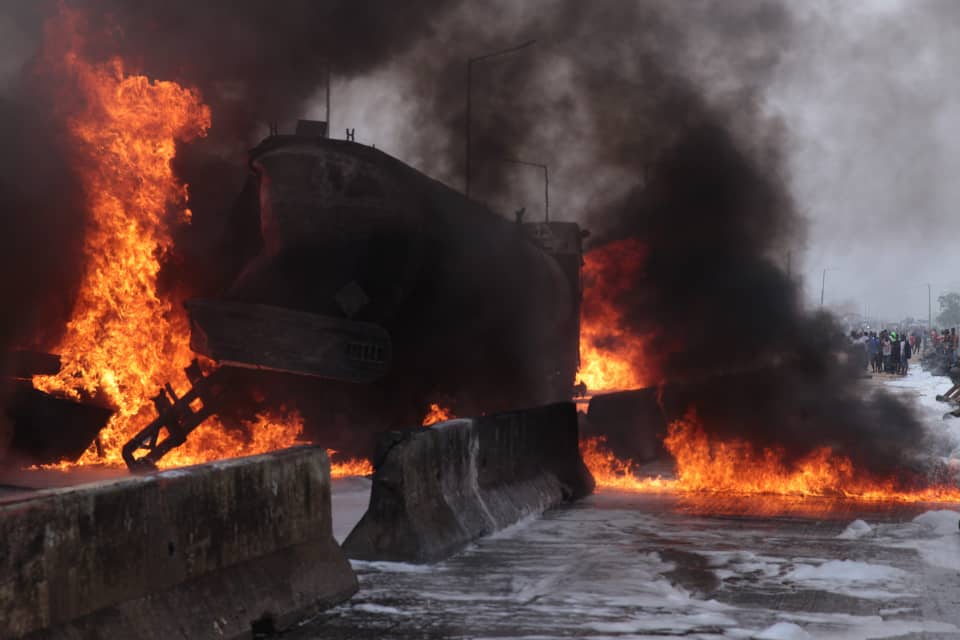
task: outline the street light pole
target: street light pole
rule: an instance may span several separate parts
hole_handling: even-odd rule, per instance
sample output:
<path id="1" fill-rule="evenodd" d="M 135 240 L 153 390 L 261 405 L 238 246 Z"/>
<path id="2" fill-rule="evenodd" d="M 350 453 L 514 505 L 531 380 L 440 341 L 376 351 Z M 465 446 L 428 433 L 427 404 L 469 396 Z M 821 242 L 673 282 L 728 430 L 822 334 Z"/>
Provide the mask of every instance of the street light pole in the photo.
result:
<path id="1" fill-rule="evenodd" d="M 331 118 L 331 89 L 330 85 L 331 77 L 331 72 L 330 63 L 328 59 L 327 64 L 325 78 L 325 86 L 326 90 L 325 92 L 326 112 L 327 134 L 327 138 L 331 138 L 332 127 Z"/>
<path id="2" fill-rule="evenodd" d="M 544 192 L 545 222 L 549 223 L 549 184 L 548 165 L 515 159 L 508 159 L 510 158 L 504 160 L 509 163 L 517 164 L 539 168 L 543 170 L 544 176 Z"/>
<path id="3" fill-rule="evenodd" d="M 932 315 L 931 292 L 931 285 L 927 282 L 928 294 L 928 331 L 932 330 Z"/>
<path id="4" fill-rule="evenodd" d="M 534 44 L 537 40 L 531 40 L 521 44 L 507 49 L 467 59 L 467 68 L 466 115 L 466 138 L 465 161 L 466 167 L 465 174 L 465 195 L 470 197 L 471 175 L 471 133 L 472 111 L 472 68 L 474 63 L 512 53 L 528 47 Z"/>
<path id="5" fill-rule="evenodd" d="M 826 274 L 828 271 L 837 270 L 833 268 L 823 268 L 822 278 L 821 295 L 820 304 L 821 308 L 824 304 L 825 280 Z"/>

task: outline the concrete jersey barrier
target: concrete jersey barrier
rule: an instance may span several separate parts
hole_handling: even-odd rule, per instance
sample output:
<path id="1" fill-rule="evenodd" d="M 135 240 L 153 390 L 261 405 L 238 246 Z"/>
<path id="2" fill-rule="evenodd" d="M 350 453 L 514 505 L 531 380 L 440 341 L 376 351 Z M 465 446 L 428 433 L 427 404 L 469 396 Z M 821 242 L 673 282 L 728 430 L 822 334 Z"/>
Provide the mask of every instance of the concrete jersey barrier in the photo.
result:
<path id="1" fill-rule="evenodd" d="M 0 638 L 126 638 L 155 639 L 251 637 L 254 625 L 265 630 L 286 625 L 315 610 L 350 598 L 358 584 L 346 558 L 332 537 L 329 460 L 323 448 L 299 447 L 269 454 L 48 491 L 0 503 L 0 535 L 5 549 L 0 554 Z"/>
<path id="2" fill-rule="evenodd" d="M 379 444 L 369 508 L 342 546 L 350 558 L 428 563 L 446 558 L 476 539 L 563 502 L 591 494 L 595 483 L 580 457 L 576 411 L 572 403 L 561 403 L 532 409 L 446 422 L 430 427 L 386 434 Z"/>

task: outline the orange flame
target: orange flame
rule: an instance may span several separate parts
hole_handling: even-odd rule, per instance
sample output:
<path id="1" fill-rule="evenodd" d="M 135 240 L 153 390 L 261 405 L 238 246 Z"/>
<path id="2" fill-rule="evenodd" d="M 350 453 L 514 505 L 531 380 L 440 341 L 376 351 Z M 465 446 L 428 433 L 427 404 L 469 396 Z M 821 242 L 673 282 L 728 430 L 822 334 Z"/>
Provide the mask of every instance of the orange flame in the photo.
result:
<path id="1" fill-rule="evenodd" d="M 436 403 L 432 403 L 429 408 L 429 410 L 422 422 L 422 427 L 427 427 L 437 423 L 447 421 L 452 419 L 455 417 L 450 409 L 443 407 Z"/>
<path id="2" fill-rule="evenodd" d="M 85 237 L 86 267 L 72 316 L 58 350 L 64 363 L 58 376 L 34 378 L 36 388 L 73 397 L 101 398 L 116 408 L 116 413 L 100 435 L 102 456 L 91 446 L 78 463 L 122 464 L 121 449 L 126 441 L 154 417 L 150 400 L 167 380 L 180 390 L 188 386 L 183 369 L 191 360 L 188 323 L 180 298 L 159 291 L 158 278 L 162 260 L 172 249 L 171 216 L 188 223 L 187 187 L 175 177 L 172 166 L 177 144 L 205 136 L 211 121 L 210 111 L 196 91 L 178 84 L 126 73 L 119 58 L 105 65 L 92 65 L 71 49 L 55 60 L 69 85 L 78 87 L 81 95 L 71 97 L 76 106 L 68 121 L 86 194 L 90 222 Z M 166 457 L 162 466 L 191 464 L 227 456 L 258 453 L 293 444 L 303 427 L 299 420 L 260 416 L 251 423 L 249 436 L 226 432 L 213 420 L 195 430 L 186 446 Z M 77 16 L 63 8 L 57 28 L 48 32 L 50 47 L 76 42 Z"/>
<path id="3" fill-rule="evenodd" d="M 653 376 L 643 367 L 645 338 L 631 332 L 627 326 L 617 299 L 630 291 L 638 274 L 642 274 L 646 251 L 642 244 L 635 239 L 623 239 L 592 250 L 585 254 L 582 273 L 584 290 L 582 305 L 580 340 L 581 362 L 579 378 L 591 391 L 620 390 L 648 386 Z"/>
<path id="4" fill-rule="evenodd" d="M 255 419 L 246 423 L 243 430 L 227 429 L 216 420 L 209 421 L 190 434 L 185 443 L 169 452 L 157 465 L 161 468 L 167 468 L 190 465 L 220 459 L 255 455 L 302 444 L 303 420 L 297 412 L 286 413 L 282 409 L 280 412 L 257 415 Z"/>
<path id="5" fill-rule="evenodd" d="M 630 460 L 619 460 L 606 446 L 606 438 L 602 437 L 586 438 L 580 441 L 580 452 L 584 462 L 593 476 L 598 488 L 611 489 L 639 492 L 659 492 L 676 490 L 677 485 L 674 480 L 658 478 L 638 478 L 634 473 L 635 464 Z"/>
<path id="6" fill-rule="evenodd" d="M 670 424 L 664 444 L 676 461 L 676 479 L 638 478 L 632 472 L 635 465 L 630 461 L 619 460 L 605 447 L 602 438 L 585 439 L 581 444 L 581 453 L 599 487 L 644 492 L 722 493 L 744 495 L 817 496 L 850 498 L 867 501 L 944 502 L 960 501 L 960 487 L 936 484 L 912 490 L 899 488 L 895 479 L 877 478 L 856 469 L 850 458 L 834 454 L 828 447 L 818 448 L 794 463 L 788 465 L 784 451 L 768 448 L 758 451 L 750 443 L 740 440 L 720 441 L 707 435 L 693 413 Z"/>
<path id="7" fill-rule="evenodd" d="M 372 475 L 374 471 L 373 467 L 369 460 L 357 458 L 351 458 L 346 460 L 334 462 L 333 458 L 337 451 L 329 448 L 327 451 L 331 459 L 331 478 L 340 478 L 354 476 L 361 476 Z"/>

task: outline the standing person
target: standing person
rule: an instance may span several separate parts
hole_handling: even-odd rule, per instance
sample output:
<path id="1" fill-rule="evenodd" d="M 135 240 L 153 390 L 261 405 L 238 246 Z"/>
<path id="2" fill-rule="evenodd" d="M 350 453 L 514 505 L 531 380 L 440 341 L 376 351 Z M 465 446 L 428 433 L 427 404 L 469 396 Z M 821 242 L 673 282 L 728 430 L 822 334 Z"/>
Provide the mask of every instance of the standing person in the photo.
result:
<path id="1" fill-rule="evenodd" d="M 882 348 L 882 343 L 883 331 L 878 334 L 875 333 L 877 354 L 876 359 L 876 367 L 877 373 L 881 373 L 883 369 Z"/>
<path id="2" fill-rule="evenodd" d="M 870 337 L 866 331 L 860 331 L 860 337 L 856 339 L 860 347 L 857 351 L 860 359 L 860 370 L 862 371 L 870 367 Z"/>
<path id="3" fill-rule="evenodd" d="M 875 332 L 870 332 L 867 344 L 867 349 L 870 368 L 872 373 L 878 373 L 880 344 Z"/>
<path id="4" fill-rule="evenodd" d="M 901 375 L 906 376 L 908 372 L 909 360 L 911 358 L 913 349 L 909 340 L 905 340 L 902 346 L 900 371 Z"/>
<path id="5" fill-rule="evenodd" d="M 900 368 L 901 342 L 901 336 L 894 332 L 892 335 L 890 363 L 890 373 L 899 373 Z"/>
<path id="6" fill-rule="evenodd" d="M 882 372 L 889 372 L 892 350 L 891 338 L 885 331 L 881 332 L 881 336 Z"/>

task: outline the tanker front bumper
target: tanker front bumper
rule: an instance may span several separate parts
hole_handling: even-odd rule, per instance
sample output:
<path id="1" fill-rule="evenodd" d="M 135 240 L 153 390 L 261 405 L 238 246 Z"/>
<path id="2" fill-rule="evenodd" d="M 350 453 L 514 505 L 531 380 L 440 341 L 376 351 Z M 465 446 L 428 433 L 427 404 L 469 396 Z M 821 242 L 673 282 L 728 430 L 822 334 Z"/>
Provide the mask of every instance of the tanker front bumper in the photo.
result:
<path id="1" fill-rule="evenodd" d="M 186 303 L 191 325 L 191 350 L 227 366 L 269 370 L 357 383 L 371 383 L 385 375 L 390 367 L 392 352 L 390 336 L 384 328 L 376 324 L 308 313 L 280 307 L 224 300 L 194 299 Z"/>

